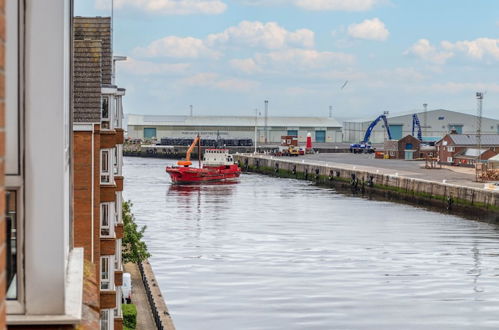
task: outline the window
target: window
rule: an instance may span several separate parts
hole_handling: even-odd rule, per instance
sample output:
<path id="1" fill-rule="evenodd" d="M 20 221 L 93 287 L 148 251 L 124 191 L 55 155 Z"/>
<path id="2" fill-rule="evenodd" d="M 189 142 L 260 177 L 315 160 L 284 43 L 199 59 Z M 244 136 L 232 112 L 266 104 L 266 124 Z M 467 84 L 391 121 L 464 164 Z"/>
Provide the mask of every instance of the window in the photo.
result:
<path id="1" fill-rule="evenodd" d="M 120 103 L 121 97 L 115 97 L 114 99 L 115 103 L 114 110 L 114 127 L 121 127 L 120 119 L 121 115 L 121 111 Z"/>
<path id="2" fill-rule="evenodd" d="M 455 147 L 453 146 L 448 146 L 447 149 L 448 152 L 454 152 L 455 151 Z"/>
<path id="3" fill-rule="evenodd" d="M 439 118 L 438 116 L 438 120 L 443 120 L 446 118 L 444 116 L 440 116 Z"/>
<path id="4" fill-rule="evenodd" d="M 23 303 L 25 299 L 23 289 L 24 285 L 23 240 L 24 209 L 25 205 L 24 188 L 24 178 L 25 168 L 24 157 L 25 135 L 23 122 L 25 118 L 24 95 L 22 91 L 24 87 L 23 73 L 24 69 L 24 47 L 25 43 L 24 34 L 20 29 L 24 24 L 24 6 L 22 1 L 7 1 L 5 5 L 6 31 L 4 72 L 5 76 L 5 157 L 3 170 L 5 175 L 5 205 L 5 239 L 6 249 L 5 253 L 6 271 L 5 275 L 6 287 L 7 310 L 9 314 L 24 313 Z"/>
<path id="5" fill-rule="evenodd" d="M 100 259 L 100 286 L 101 290 L 112 290 L 114 289 L 113 276 L 112 268 L 113 260 L 113 256 L 102 256 Z"/>
<path id="6" fill-rule="evenodd" d="M 17 247 L 18 241 L 17 237 L 18 203 L 18 195 L 16 190 L 8 190 L 6 193 L 6 253 L 7 279 L 7 292 L 6 296 L 8 300 L 16 300 L 18 296 L 18 291 L 17 284 L 18 280 L 17 273 Z"/>
<path id="7" fill-rule="evenodd" d="M 110 330 L 114 328 L 114 326 L 110 311 L 109 309 L 105 309 L 107 310 L 102 310 L 100 314 L 100 330 Z"/>
<path id="8" fill-rule="evenodd" d="M 112 174 L 111 169 L 114 166 L 113 161 L 113 156 L 114 154 L 111 149 L 104 149 L 102 150 L 101 151 L 101 159 L 100 182 L 102 183 L 109 184 L 113 183 L 113 178 Z"/>
<path id="9" fill-rule="evenodd" d="M 110 111 L 109 107 L 110 103 L 109 101 L 109 97 L 102 97 L 101 106 L 101 128 L 104 129 L 111 129 Z"/>
<path id="10" fill-rule="evenodd" d="M 448 163 L 452 163 L 453 162 L 453 158 L 451 157 L 447 157 L 447 161 Z"/>
<path id="11" fill-rule="evenodd" d="M 119 318 L 122 317 L 122 310 L 121 306 L 122 302 L 122 294 L 121 290 L 117 290 L 116 293 L 116 307 L 114 310 L 114 316 Z"/>
<path id="12" fill-rule="evenodd" d="M 156 138 L 157 134 L 156 133 L 156 128 L 144 128 L 144 138 L 147 139 L 151 139 Z"/>
<path id="13" fill-rule="evenodd" d="M 116 242 L 116 246 L 115 265 L 115 270 L 120 271 L 118 270 L 122 270 L 122 249 L 121 244 L 122 240 L 121 239 L 117 239 Z"/>
<path id="14" fill-rule="evenodd" d="M 108 202 L 110 203 L 101 203 L 100 224 L 100 236 L 103 237 L 112 237 L 114 233 L 115 213 L 115 207 L 116 206 L 112 205 L 116 203 Z"/>
<path id="15" fill-rule="evenodd" d="M 118 148 L 116 147 L 114 148 L 113 149 L 114 153 L 113 162 L 113 174 L 115 175 L 119 175 L 119 165 Z"/>
<path id="16" fill-rule="evenodd" d="M 116 223 L 122 223 L 122 193 L 120 192 L 116 192 L 115 212 L 115 215 Z"/>

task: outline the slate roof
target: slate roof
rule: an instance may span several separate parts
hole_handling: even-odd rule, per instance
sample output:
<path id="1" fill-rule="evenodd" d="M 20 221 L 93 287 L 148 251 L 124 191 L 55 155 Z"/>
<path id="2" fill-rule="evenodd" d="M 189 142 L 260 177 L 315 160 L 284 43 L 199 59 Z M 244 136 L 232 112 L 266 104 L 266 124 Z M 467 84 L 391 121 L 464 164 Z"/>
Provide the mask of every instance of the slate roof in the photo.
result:
<path id="1" fill-rule="evenodd" d="M 484 149 L 470 148 L 466 148 L 465 150 L 459 153 L 454 156 L 456 158 L 475 158 L 489 150 L 490 149 Z"/>
<path id="2" fill-rule="evenodd" d="M 101 116 L 100 111 L 101 103 L 101 87 L 102 73 L 101 64 L 102 44 L 100 40 L 74 40 L 74 47 L 73 87 L 73 118 L 74 122 L 96 123 L 100 123 Z"/>
<path id="3" fill-rule="evenodd" d="M 112 61 L 111 28 L 111 17 L 74 17 L 74 40 L 100 40 L 102 43 L 102 84 L 111 84 L 112 76 Z"/>
<path id="4" fill-rule="evenodd" d="M 478 144 L 477 136 L 473 134 L 449 134 L 450 137 L 455 145 L 469 146 L 473 146 Z M 492 146 L 499 145 L 499 134 L 482 134 L 481 137 L 481 145 L 488 146 Z"/>

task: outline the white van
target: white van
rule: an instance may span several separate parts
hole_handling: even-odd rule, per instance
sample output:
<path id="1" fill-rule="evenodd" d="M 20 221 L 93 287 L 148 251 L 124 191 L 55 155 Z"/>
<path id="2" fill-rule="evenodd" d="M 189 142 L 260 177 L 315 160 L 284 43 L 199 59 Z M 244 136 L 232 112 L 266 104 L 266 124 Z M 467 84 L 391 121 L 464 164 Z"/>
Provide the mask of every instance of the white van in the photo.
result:
<path id="1" fill-rule="evenodd" d="M 123 273 L 123 282 L 121 288 L 122 294 L 122 298 L 124 303 L 129 304 L 131 303 L 132 287 L 131 274 L 129 273 Z"/>

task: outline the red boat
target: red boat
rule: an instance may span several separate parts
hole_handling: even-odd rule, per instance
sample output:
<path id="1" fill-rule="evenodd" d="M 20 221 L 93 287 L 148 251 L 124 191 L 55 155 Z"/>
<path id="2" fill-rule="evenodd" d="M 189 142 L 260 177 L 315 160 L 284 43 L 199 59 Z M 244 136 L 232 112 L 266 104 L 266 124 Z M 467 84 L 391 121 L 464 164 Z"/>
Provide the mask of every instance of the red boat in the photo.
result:
<path id="1" fill-rule="evenodd" d="M 170 166 L 166 167 L 166 171 L 170 176 L 173 183 L 182 184 L 188 184 L 208 182 L 228 180 L 238 178 L 240 175 L 241 171 L 237 164 L 234 163 L 234 160 L 228 149 L 206 149 L 204 155 L 201 167 L 201 148 L 200 139 L 198 135 L 194 140 L 186 154 L 186 159 L 177 162 L 177 166 Z M 199 168 L 191 167 L 192 163 L 190 160 L 190 156 L 193 150 L 196 145 L 198 145 L 199 157 Z"/>

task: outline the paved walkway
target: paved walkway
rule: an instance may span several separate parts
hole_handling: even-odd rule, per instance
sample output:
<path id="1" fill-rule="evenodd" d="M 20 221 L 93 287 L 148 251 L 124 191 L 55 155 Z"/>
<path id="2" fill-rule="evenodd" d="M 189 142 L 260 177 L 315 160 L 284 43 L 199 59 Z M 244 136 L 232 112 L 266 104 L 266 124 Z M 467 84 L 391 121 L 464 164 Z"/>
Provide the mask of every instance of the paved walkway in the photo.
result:
<path id="1" fill-rule="evenodd" d="M 372 155 L 365 154 L 335 153 L 318 154 L 308 155 L 297 158 L 282 157 L 282 158 L 297 161 L 303 160 L 308 163 L 327 164 L 333 165 L 334 164 L 347 168 L 370 171 L 376 173 L 393 175 L 397 173 L 401 176 L 438 182 L 442 183 L 444 179 L 446 183 L 477 188 L 484 188 L 484 183 L 475 182 L 475 175 L 473 169 L 466 168 L 445 166 L 440 169 L 428 169 L 424 168 L 424 161 L 409 161 L 389 159 L 374 159 Z"/>
<path id="2" fill-rule="evenodd" d="M 136 330 L 155 330 L 156 327 L 149 304 L 147 296 L 143 282 L 137 265 L 133 263 L 128 263 L 124 265 L 125 271 L 131 274 L 132 284 L 132 303 L 136 305 L 137 311 L 137 321 Z"/>

